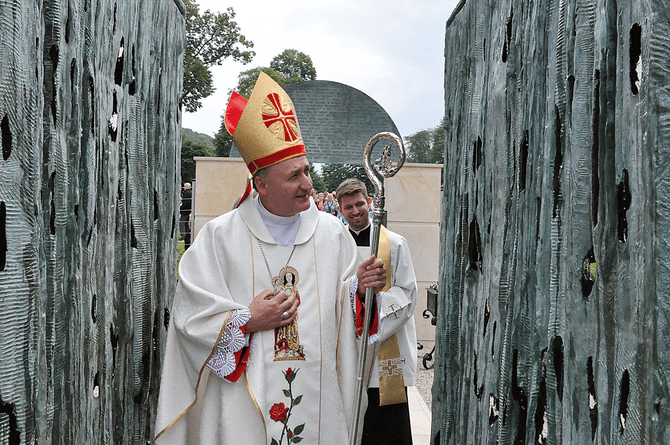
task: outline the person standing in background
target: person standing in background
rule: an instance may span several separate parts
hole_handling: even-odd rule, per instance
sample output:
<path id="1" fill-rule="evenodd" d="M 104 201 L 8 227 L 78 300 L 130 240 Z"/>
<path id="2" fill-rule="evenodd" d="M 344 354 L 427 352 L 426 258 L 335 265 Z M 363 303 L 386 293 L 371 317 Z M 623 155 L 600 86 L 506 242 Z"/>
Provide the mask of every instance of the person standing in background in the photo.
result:
<path id="1" fill-rule="evenodd" d="M 318 209 L 318 210 L 322 210 L 325 200 L 325 196 L 324 192 L 320 192 L 317 194 L 317 198 L 316 205 Z"/>
<path id="2" fill-rule="evenodd" d="M 192 192 L 190 183 L 186 182 L 183 186 L 180 205 L 180 231 L 182 238 L 184 241 L 185 250 L 189 248 L 191 243 L 191 228 L 190 219 L 192 208 Z"/>
<path id="3" fill-rule="evenodd" d="M 385 286 L 377 296 L 377 303 L 380 319 L 379 335 L 375 337 L 375 356 L 367 393 L 369 402 L 364 419 L 362 445 L 412 445 L 412 439 L 409 408 L 406 398 L 407 386 L 414 386 L 417 362 L 416 332 L 413 315 L 417 300 L 417 285 L 412 261 L 407 241 L 404 237 L 381 226 L 377 258 L 383 260 L 387 275 Z M 350 178 L 341 183 L 336 194 L 340 211 L 347 222 L 349 231 L 356 243 L 362 258 L 369 258 L 372 232 L 369 210 L 372 201 L 363 182 L 355 178 Z"/>
<path id="4" fill-rule="evenodd" d="M 326 212 L 334 216 L 338 215 L 337 214 L 337 204 L 334 200 L 332 194 L 328 193 L 325 198 L 322 209 L 321 210 Z"/>

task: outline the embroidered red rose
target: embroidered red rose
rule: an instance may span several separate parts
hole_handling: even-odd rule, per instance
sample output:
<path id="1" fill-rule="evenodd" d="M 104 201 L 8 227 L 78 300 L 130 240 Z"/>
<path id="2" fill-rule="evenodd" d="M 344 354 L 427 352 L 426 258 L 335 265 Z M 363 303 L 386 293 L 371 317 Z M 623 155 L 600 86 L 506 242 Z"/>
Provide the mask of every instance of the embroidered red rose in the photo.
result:
<path id="1" fill-rule="evenodd" d="M 294 397 L 292 384 L 301 368 L 294 369 L 289 366 L 285 371 L 281 371 L 285 378 L 288 384 L 288 389 L 283 389 L 283 395 L 290 400 L 288 408 L 284 403 L 274 403 L 269 412 L 270 416 L 273 421 L 282 423 L 281 439 L 272 438 L 271 445 L 284 445 L 284 437 L 287 441 L 287 445 L 294 443 L 299 443 L 304 439 L 299 435 L 305 430 L 305 423 L 300 424 L 293 429 L 289 428 L 290 417 L 294 414 L 293 408 L 301 404 L 303 394 Z"/>
<path id="2" fill-rule="evenodd" d="M 276 422 L 282 422 L 286 420 L 289 409 L 288 407 L 285 407 L 284 403 L 276 403 L 271 407 L 270 412 L 270 418 Z"/>

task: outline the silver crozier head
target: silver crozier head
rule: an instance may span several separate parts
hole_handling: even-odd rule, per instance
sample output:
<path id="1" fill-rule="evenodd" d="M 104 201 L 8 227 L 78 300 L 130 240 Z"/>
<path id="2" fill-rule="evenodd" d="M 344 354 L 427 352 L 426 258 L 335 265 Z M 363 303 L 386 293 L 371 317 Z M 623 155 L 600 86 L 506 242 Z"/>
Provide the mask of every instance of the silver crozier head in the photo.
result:
<path id="1" fill-rule="evenodd" d="M 373 198 L 373 224 L 381 224 L 383 217 L 385 202 L 384 179 L 393 177 L 398 172 L 405 162 L 406 156 L 404 145 L 401 139 L 393 133 L 387 132 L 383 132 L 377 134 L 371 138 L 365 148 L 364 155 L 364 164 L 366 173 L 376 189 Z M 371 159 L 374 146 L 382 139 L 386 139 L 390 142 L 383 148 L 381 157 L 372 163 Z M 393 145 L 397 148 L 399 153 L 397 163 L 394 168 L 391 158 Z"/>

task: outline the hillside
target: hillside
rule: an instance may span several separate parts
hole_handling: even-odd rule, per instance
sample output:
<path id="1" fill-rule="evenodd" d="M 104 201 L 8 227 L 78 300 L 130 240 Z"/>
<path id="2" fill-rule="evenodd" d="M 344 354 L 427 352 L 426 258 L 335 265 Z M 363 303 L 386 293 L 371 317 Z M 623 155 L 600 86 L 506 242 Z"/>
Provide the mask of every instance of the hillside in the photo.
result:
<path id="1" fill-rule="evenodd" d="M 200 142 L 204 143 L 213 148 L 214 148 L 213 142 L 214 138 L 206 134 L 197 132 L 187 128 L 182 128 L 181 132 L 182 136 L 185 136 L 192 141 L 196 142 Z"/>

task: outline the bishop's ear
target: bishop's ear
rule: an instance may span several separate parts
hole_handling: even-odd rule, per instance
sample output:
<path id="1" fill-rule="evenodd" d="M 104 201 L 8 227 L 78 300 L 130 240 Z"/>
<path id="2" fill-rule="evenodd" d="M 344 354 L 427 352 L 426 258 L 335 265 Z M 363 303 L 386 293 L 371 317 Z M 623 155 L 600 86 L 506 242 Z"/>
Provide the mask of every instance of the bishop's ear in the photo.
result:
<path id="1" fill-rule="evenodd" d="M 265 196 L 267 193 L 267 184 L 263 177 L 259 175 L 255 176 L 254 175 L 253 181 L 254 187 L 259 194 L 260 195 Z"/>

